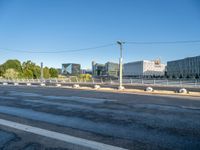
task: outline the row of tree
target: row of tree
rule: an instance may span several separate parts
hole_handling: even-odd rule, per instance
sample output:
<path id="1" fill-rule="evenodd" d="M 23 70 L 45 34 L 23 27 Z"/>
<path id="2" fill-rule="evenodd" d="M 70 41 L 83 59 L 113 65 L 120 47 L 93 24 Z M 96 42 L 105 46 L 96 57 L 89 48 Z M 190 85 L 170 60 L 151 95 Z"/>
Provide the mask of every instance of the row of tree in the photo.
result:
<path id="1" fill-rule="evenodd" d="M 0 66 L 0 76 L 9 79 L 23 78 L 28 79 L 37 79 L 41 78 L 41 70 L 40 66 L 37 65 L 33 62 L 29 60 L 25 62 L 22 63 L 18 60 L 7 60 L 6 62 L 1 65 Z M 46 78 L 54 78 L 58 77 L 58 73 L 57 69 L 53 68 L 44 67 L 43 70 L 43 77 Z"/>

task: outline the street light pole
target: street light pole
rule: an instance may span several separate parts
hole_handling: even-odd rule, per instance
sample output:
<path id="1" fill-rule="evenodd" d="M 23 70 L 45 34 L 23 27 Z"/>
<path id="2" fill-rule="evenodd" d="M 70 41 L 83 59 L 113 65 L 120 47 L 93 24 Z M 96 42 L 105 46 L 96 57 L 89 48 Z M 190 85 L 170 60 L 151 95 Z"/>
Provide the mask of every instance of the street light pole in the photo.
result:
<path id="1" fill-rule="evenodd" d="M 122 45 L 126 43 L 125 42 L 119 41 L 117 41 L 117 45 L 118 43 L 120 47 L 120 57 L 119 61 L 120 65 L 119 68 L 120 66 L 119 70 L 120 68 L 119 79 L 119 85 L 118 89 L 121 90 L 125 88 L 122 86 L 122 66 L 123 68 L 122 63 L 122 47 L 123 49 Z"/>
<path id="2" fill-rule="evenodd" d="M 43 81 L 43 62 L 41 62 L 41 81 Z"/>

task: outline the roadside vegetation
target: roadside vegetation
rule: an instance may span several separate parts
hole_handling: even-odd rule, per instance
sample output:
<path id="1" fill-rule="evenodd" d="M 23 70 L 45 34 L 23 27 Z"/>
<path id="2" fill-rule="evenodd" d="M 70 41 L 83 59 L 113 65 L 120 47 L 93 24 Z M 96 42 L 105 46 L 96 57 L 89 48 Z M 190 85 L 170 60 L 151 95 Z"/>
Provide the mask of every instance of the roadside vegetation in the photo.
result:
<path id="1" fill-rule="evenodd" d="M 79 74 L 81 75 L 73 76 L 69 77 L 72 82 L 91 82 L 92 80 L 92 75 L 88 74 Z"/>
<path id="2" fill-rule="evenodd" d="M 8 60 L 4 63 L 0 65 L 0 76 L 7 79 L 39 79 L 41 76 L 41 70 L 40 66 L 37 65 L 33 62 L 29 60 L 21 63 L 19 60 L 14 59 L 12 60 Z M 58 76 L 58 70 L 54 68 L 43 67 L 43 76 L 45 79 L 50 78 L 57 78 Z"/>

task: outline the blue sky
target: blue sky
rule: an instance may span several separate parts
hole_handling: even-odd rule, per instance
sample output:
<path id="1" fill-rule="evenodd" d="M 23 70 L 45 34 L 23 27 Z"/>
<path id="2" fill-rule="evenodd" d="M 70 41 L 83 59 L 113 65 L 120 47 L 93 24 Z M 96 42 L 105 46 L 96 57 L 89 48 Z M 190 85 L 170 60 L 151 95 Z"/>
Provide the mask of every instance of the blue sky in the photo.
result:
<path id="1" fill-rule="evenodd" d="M 119 54 L 119 47 L 115 45 L 108 47 L 93 50 L 65 53 L 60 53 L 38 54 L 17 52 L 18 50 L 27 51 L 34 51 L 38 52 L 45 51 L 57 51 L 78 49 L 97 46 L 107 44 L 114 43 L 119 40 L 134 42 L 165 41 L 196 40 L 200 40 L 200 0 L 110 0 L 0 0 L 0 64 L 9 59 L 19 59 L 20 61 L 31 60 L 39 64 L 42 60 L 45 66 L 60 68 L 62 63 L 74 62 L 82 64 L 82 68 L 90 68 L 92 60 L 102 63 L 109 61 L 118 62 Z M 192 43 L 188 44 L 154 45 L 144 45 L 124 44 L 124 62 L 135 61 L 145 59 L 153 60 L 159 58 L 165 63 L 169 60 L 179 59 L 184 57 L 200 55 L 200 43 Z"/>

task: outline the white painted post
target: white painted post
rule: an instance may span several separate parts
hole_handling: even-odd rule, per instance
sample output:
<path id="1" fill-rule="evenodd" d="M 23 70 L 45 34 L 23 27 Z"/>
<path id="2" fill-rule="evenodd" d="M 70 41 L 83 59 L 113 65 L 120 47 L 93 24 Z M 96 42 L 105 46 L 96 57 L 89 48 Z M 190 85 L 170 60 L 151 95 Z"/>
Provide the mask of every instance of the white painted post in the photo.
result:
<path id="1" fill-rule="evenodd" d="M 112 85 L 112 79 L 110 77 L 110 82 Z"/>
<path id="2" fill-rule="evenodd" d="M 195 80 L 195 88 L 197 85 L 197 80 Z"/>
<path id="3" fill-rule="evenodd" d="M 94 79 L 92 77 L 92 81 L 94 85 Z"/>

